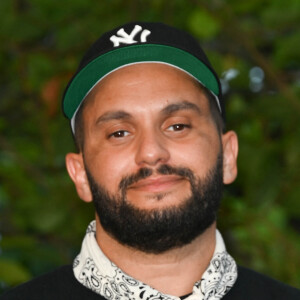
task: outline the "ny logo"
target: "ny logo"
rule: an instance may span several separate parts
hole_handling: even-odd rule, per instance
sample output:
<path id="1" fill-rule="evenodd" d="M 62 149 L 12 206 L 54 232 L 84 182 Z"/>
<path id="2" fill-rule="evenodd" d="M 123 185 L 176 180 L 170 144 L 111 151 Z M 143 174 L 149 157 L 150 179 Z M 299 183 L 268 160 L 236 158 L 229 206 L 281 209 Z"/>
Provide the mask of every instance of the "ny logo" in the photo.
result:
<path id="1" fill-rule="evenodd" d="M 122 27 L 117 33 L 118 36 L 114 35 L 110 37 L 110 41 L 113 42 L 115 48 L 116 47 L 117 47 L 121 44 L 119 43 L 129 44 L 133 44 L 139 42 L 135 40 L 134 41 L 135 36 L 142 30 L 142 27 L 139 25 L 135 25 L 135 26 L 131 33 L 129 34 L 126 33 Z M 147 36 L 151 33 L 149 30 L 145 29 L 141 32 L 140 38 L 140 42 L 144 43 L 145 42 L 147 41 Z"/>

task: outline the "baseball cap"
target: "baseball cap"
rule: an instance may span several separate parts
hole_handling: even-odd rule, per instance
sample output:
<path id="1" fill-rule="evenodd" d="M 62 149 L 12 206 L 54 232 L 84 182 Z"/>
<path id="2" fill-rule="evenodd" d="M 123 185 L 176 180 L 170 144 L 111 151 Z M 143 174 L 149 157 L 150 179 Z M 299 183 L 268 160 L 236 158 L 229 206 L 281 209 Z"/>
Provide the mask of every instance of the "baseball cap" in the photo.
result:
<path id="1" fill-rule="evenodd" d="M 71 125 L 73 133 L 75 132 L 75 116 L 81 104 L 92 89 L 99 81 L 112 72 L 129 65 L 140 63 L 160 63 L 170 65 L 187 73 L 198 81 L 211 92 L 215 99 L 218 107 L 225 122 L 225 111 L 222 96 L 220 80 L 211 65 L 206 55 L 196 40 L 190 35 L 183 31 L 162 23 L 135 22 L 131 22 L 116 28 L 103 34 L 86 52 L 81 61 L 76 72 L 69 82 L 65 90 L 63 98 L 63 111 L 66 117 L 71 120 Z"/>

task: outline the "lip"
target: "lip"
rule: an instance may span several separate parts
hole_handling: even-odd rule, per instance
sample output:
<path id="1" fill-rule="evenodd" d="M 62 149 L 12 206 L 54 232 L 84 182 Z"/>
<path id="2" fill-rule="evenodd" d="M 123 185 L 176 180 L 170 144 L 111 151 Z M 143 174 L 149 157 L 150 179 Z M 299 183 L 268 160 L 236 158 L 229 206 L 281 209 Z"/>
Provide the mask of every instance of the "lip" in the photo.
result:
<path id="1" fill-rule="evenodd" d="M 181 182 L 184 178 L 179 176 L 173 175 L 163 175 L 165 176 L 155 177 L 148 177 L 150 178 L 140 180 L 136 183 L 130 186 L 129 189 L 140 191 L 153 192 L 160 192 L 165 191 L 170 188 L 171 188 Z"/>

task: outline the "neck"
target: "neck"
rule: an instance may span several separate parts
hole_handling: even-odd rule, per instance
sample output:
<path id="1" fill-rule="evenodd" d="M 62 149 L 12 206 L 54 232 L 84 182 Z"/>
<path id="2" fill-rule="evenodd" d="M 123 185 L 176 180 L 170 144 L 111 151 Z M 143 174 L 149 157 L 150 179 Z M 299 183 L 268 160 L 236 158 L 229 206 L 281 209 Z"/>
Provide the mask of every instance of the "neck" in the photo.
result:
<path id="1" fill-rule="evenodd" d="M 110 236 L 102 227 L 97 217 L 96 220 L 96 237 L 98 244 L 105 255 L 115 264 L 126 273 L 132 277 L 148 285 L 165 294 L 177 296 L 181 296 L 192 292 L 193 285 L 196 281 L 200 280 L 210 261 L 213 255 L 215 247 L 216 239 L 215 233 L 216 227 L 215 223 L 188 245 L 167 251 L 161 254 L 153 254 L 145 253 L 121 244 Z"/>

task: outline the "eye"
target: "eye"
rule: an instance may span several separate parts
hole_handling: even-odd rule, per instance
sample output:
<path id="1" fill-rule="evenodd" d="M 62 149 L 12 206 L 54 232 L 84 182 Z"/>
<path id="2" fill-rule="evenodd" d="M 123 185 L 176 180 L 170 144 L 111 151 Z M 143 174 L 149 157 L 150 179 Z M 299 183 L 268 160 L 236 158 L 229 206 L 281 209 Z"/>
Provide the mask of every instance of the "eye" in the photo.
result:
<path id="1" fill-rule="evenodd" d="M 191 126 L 187 124 L 183 124 L 179 123 L 180 124 L 174 124 L 168 127 L 167 130 L 170 131 L 182 131 L 187 128 L 191 128 Z"/>
<path id="2" fill-rule="evenodd" d="M 109 135 L 109 138 L 121 138 L 125 137 L 129 135 L 129 132 L 125 130 L 118 130 L 120 131 L 116 131 Z"/>

